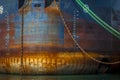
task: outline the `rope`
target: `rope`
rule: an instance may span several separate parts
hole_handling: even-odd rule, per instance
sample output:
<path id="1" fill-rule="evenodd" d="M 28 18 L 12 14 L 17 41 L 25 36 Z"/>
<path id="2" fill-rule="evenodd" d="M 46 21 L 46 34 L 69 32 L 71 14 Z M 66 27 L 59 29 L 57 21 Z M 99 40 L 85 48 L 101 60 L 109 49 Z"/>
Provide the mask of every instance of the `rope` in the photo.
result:
<path id="1" fill-rule="evenodd" d="M 120 61 L 112 62 L 105 62 L 98 60 L 95 58 L 89 55 L 78 43 L 74 38 L 71 32 L 70 33 L 70 28 L 69 30 L 68 26 L 65 21 L 64 17 L 62 13 L 55 0 L 54 0 L 56 7 L 57 8 L 59 12 L 63 22 L 68 33 L 74 42 L 82 52 L 83 53 L 92 60 L 99 63 L 104 64 L 108 64 L 106 65 L 113 64 L 119 64 L 120 62 Z"/>

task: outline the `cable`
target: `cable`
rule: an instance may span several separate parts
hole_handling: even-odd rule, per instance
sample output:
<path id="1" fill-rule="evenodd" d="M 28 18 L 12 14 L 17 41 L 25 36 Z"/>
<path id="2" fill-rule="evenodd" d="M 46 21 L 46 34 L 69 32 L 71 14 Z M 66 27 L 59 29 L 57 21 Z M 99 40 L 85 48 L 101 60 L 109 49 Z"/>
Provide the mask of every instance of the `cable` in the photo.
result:
<path id="1" fill-rule="evenodd" d="M 83 8 L 92 18 L 104 28 L 108 31 L 119 39 L 120 39 L 120 32 L 116 30 L 109 25 L 96 15 L 93 11 L 88 8 L 90 7 L 88 7 L 80 0 L 75 0 L 77 4 L 78 2 L 79 6 Z"/>
<path id="2" fill-rule="evenodd" d="M 90 59 L 99 63 L 110 65 L 108 64 L 119 64 L 120 62 L 120 61 L 112 62 L 104 62 L 96 59 L 88 54 L 78 43 L 74 38 L 71 32 L 70 33 L 70 29 L 69 29 L 67 24 L 66 23 L 63 15 L 57 4 L 55 0 L 54 0 L 55 2 L 55 4 L 59 12 L 63 22 L 68 33 L 74 42 L 82 52 L 83 53 L 90 58 Z"/>

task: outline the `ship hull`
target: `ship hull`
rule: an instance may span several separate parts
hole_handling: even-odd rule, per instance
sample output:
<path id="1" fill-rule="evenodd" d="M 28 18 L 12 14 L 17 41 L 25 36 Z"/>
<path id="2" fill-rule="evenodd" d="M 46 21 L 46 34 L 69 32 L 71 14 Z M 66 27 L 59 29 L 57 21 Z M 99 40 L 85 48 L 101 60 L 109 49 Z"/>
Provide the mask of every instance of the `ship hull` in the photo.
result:
<path id="1" fill-rule="evenodd" d="M 103 65 L 90 59 L 82 53 L 78 52 L 74 52 L 68 53 L 69 52 L 64 53 L 66 52 L 52 53 L 43 52 L 38 54 L 37 53 L 33 53 L 25 55 L 22 58 L 16 55 L 12 56 L 7 56 L 0 58 L 0 73 L 18 74 L 27 74 L 31 75 L 38 74 L 82 74 L 95 73 L 93 74 L 98 73 L 103 73 L 107 72 L 110 67 L 111 66 L 105 65 Z M 103 60 L 105 58 L 100 57 L 100 56 L 93 53 L 88 53 L 93 57 L 94 57 L 99 60 Z"/>

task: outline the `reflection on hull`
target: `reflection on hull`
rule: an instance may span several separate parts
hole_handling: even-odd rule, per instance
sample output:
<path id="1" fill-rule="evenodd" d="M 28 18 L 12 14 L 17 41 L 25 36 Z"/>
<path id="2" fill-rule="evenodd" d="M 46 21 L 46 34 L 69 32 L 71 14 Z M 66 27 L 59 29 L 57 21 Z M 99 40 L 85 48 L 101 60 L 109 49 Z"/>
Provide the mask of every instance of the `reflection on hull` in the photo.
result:
<path id="1" fill-rule="evenodd" d="M 18 56 L 17 55 L 4 57 L 0 58 L 0 72 L 4 73 L 21 74 L 19 73 L 26 74 L 72 74 L 89 73 L 98 73 L 102 72 L 103 73 L 107 71 L 108 70 L 108 66 L 104 65 L 101 68 L 101 65 L 96 62 L 93 61 L 81 53 L 79 52 L 74 53 L 76 52 L 67 53 L 69 52 L 64 53 L 60 52 L 62 53 L 50 53 L 45 52 L 41 53 L 36 53 L 36 56 L 35 53 L 31 54 L 25 54 L 23 58 L 22 57 L 23 63 L 22 65 L 21 62 L 21 58 Z M 91 56 L 101 60 L 104 58 L 102 56 L 100 59 L 100 56 L 92 53 L 88 53 L 92 55 Z"/>

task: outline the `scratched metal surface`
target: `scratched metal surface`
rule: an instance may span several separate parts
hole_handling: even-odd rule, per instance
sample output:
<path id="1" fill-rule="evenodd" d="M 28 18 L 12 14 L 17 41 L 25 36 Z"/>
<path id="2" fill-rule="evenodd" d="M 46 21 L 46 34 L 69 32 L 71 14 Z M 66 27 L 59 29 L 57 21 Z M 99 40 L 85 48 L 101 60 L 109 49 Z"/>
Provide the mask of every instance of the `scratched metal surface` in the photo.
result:
<path id="1" fill-rule="evenodd" d="M 0 71 L 3 73 L 19 73 L 22 71 L 20 66 L 21 64 L 21 38 L 22 16 L 23 13 L 24 27 L 23 39 L 24 55 L 35 55 L 35 57 L 23 57 L 24 63 L 25 64 L 22 69 L 23 69 L 23 73 L 29 74 L 34 73 L 32 74 L 57 73 L 67 73 L 71 72 L 76 73 L 96 73 L 96 70 L 98 70 L 98 64 L 93 65 L 91 66 L 91 65 L 94 61 L 87 60 L 87 58 L 83 61 L 82 62 L 83 58 L 84 57 L 76 45 L 73 41 L 65 28 L 65 25 L 60 16 L 59 12 L 56 8 L 54 2 L 50 2 L 52 3 L 44 9 L 45 5 L 43 0 L 28 0 L 29 2 L 29 6 L 28 4 L 22 13 L 22 8 L 18 9 L 18 1 L 16 0 L 0 0 L 0 6 L 1 4 L 4 8 L 4 13 L 0 15 L 0 60 L 1 58 L 0 67 Z M 99 53 L 112 57 L 114 52 L 114 55 L 119 55 L 120 50 L 119 45 L 120 47 L 120 40 L 119 40 L 112 36 L 112 35 L 102 28 L 85 13 L 83 9 L 79 8 L 76 6 L 77 4 L 72 2 L 72 0 L 61 0 L 63 1 L 57 3 L 59 6 L 61 10 L 64 17 L 64 19 L 70 30 L 73 35 L 78 36 L 78 39 L 76 39 L 78 42 L 82 47 L 84 49 L 89 53 L 90 52 L 96 52 L 98 55 Z M 84 0 L 83 2 L 87 4 L 95 13 L 108 23 L 114 26 L 118 31 L 119 29 L 119 13 L 120 9 L 117 3 L 119 3 L 119 0 L 114 1 L 110 0 L 110 2 L 102 0 L 93 0 L 95 1 L 89 0 L 90 1 Z M 77 58 L 71 55 L 72 52 L 76 52 L 80 53 L 79 55 L 83 56 L 82 58 Z M 107 14 L 111 12 L 111 2 L 113 6 L 113 23 L 111 23 L 111 14 Z M 60 52 L 62 56 L 62 54 L 65 53 L 64 58 L 54 57 Z M 39 55 L 37 55 L 46 52 L 48 53 L 44 58 Z M 70 59 L 74 58 L 72 59 L 74 60 L 67 60 L 65 59 L 69 56 Z M 115 59 L 115 57 L 113 61 L 115 61 L 119 60 L 119 58 Z M 55 55 L 52 57 L 49 54 L 49 53 Z M 75 16 L 77 20 L 73 20 Z M 38 59 L 42 59 L 41 63 Z M 65 64 L 63 63 L 61 61 L 65 61 Z M 38 67 L 42 65 L 46 65 L 41 67 Z M 74 23 L 77 23 L 75 24 L 75 29 L 74 27 Z M 52 62 L 52 58 L 53 58 L 53 64 Z M 90 70 L 89 67 L 91 67 L 92 68 Z M 43 71 L 40 72 L 39 69 Z M 71 54 L 66 54 L 69 53 Z M 46 60 L 49 59 L 48 61 Z M 50 59 L 50 64 L 49 62 Z M 84 64 L 85 61 L 85 66 Z M 84 70 L 83 68 L 84 65 Z M 65 72 L 63 71 L 66 70 Z"/>

